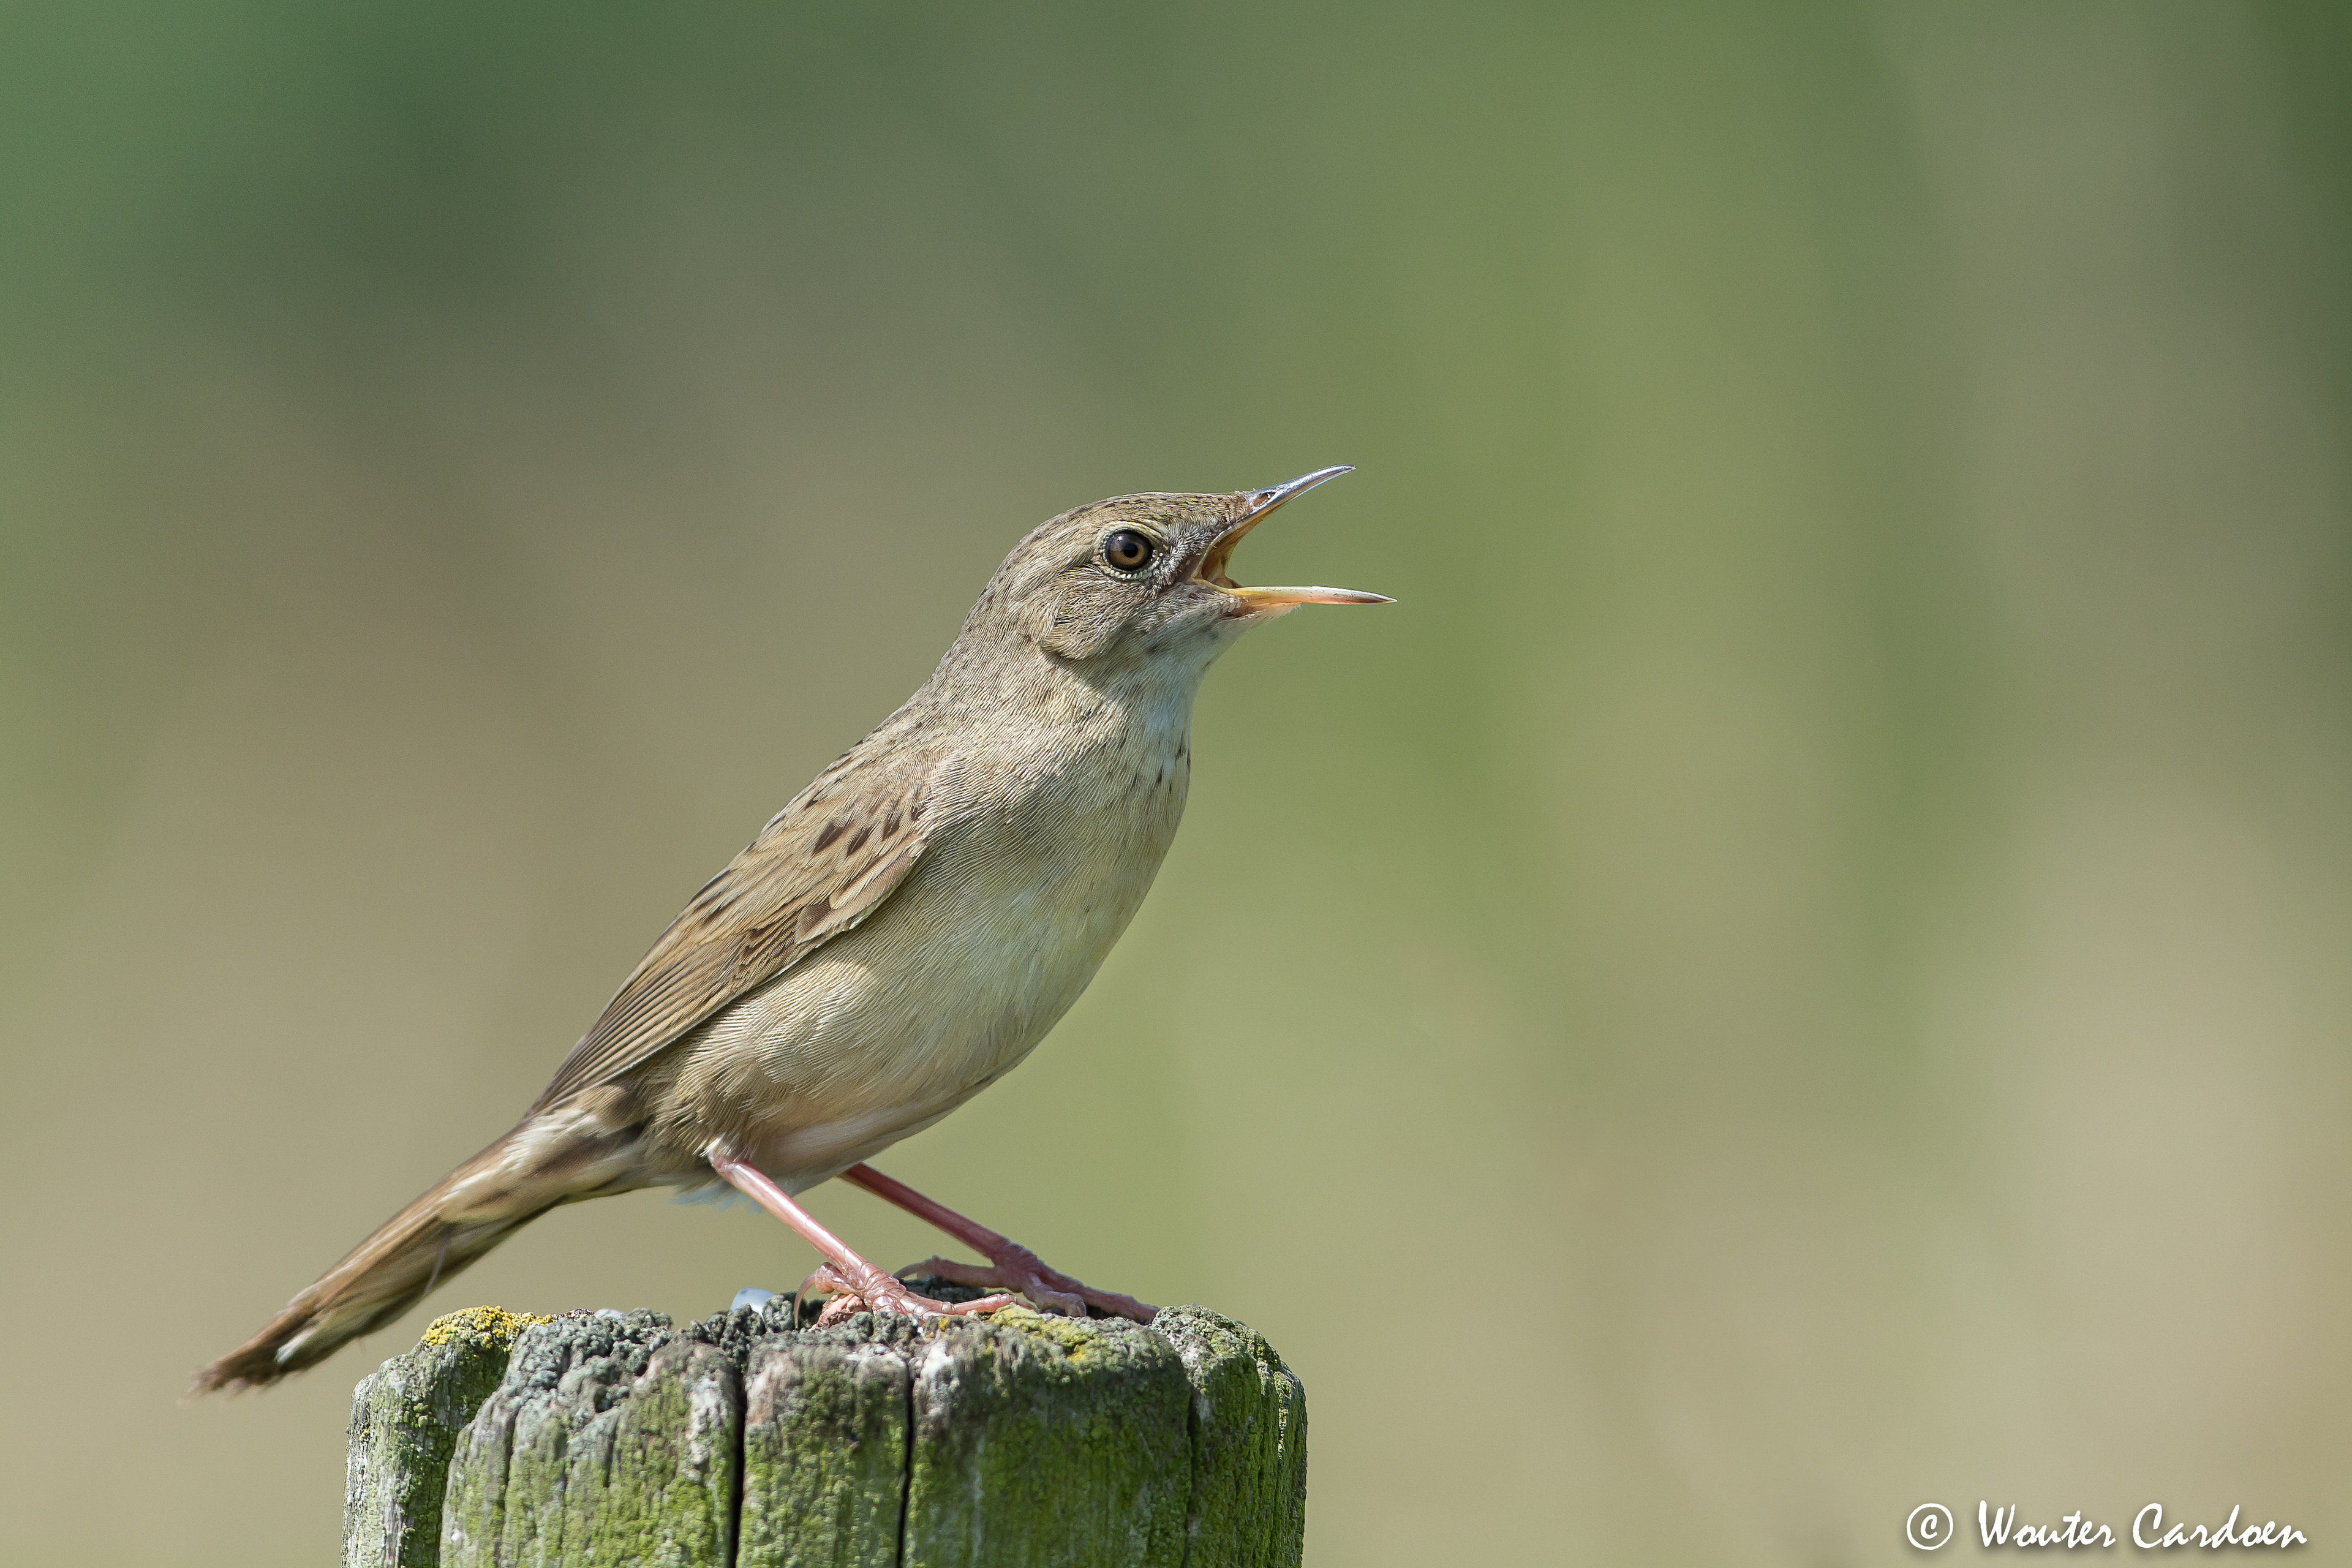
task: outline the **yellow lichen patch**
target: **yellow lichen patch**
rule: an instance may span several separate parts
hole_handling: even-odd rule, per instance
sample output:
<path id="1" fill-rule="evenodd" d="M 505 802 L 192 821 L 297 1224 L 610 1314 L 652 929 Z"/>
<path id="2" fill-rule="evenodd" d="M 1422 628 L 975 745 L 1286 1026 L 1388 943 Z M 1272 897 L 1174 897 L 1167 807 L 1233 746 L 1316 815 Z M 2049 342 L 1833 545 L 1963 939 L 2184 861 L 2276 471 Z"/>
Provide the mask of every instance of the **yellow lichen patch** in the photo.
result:
<path id="1" fill-rule="evenodd" d="M 512 1312 L 497 1306 L 478 1306 L 446 1314 L 430 1322 L 424 1333 L 421 1343 L 433 1346 L 447 1344 L 462 1335 L 487 1338 L 509 1343 L 527 1327 L 553 1321 L 548 1316 Z"/>
<path id="2" fill-rule="evenodd" d="M 1086 1326 L 1086 1321 L 1036 1311 L 1016 1303 L 993 1314 L 998 1322 L 1006 1327 L 1017 1328 L 1051 1342 L 1072 1362 L 1085 1360 L 1099 1347 L 1100 1333 Z"/>

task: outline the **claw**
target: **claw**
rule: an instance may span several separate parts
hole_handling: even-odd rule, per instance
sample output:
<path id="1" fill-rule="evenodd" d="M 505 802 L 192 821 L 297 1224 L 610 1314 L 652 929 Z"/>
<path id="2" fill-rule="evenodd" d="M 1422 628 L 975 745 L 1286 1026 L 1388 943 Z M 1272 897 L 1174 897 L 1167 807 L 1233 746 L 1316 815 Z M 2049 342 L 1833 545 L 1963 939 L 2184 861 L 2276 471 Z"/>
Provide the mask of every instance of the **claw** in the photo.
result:
<path id="1" fill-rule="evenodd" d="M 990 1288 L 1017 1291 L 1038 1309 L 1076 1318 L 1088 1317 L 1090 1306 L 1104 1315 L 1120 1316 L 1149 1324 L 1157 1310 L 1130 1297 L 1089 1287 L 1046 1266 L 1030 1249 L 1009 1241 L 997 1249 L 993 1262 L 983 1266 L 935 1257 L 900 1271 L 905 1276 L 935 1278 L 972 1288 Z"/>
<path id="2" fill-rule="evenodd" d="M 1087 1317 L 1087 1303 L 1079 1294 L 1055 1289 L 1040 1277 L 993 1265 L 977 1265 L 935 1257 L 900 1272 L 905 1276 L 935 1278 L 971 1288 L 1013 1289 L 1026 1297 L 1031 1304 L 1042 1310 L 1076 1318 Z"/>
<path id="3" fill-rule="evenodd" d="M 836 1321 L 839 1316 L 864 1308 L 919 1319 L 991 1312 L 1013 1303 L 1011 1296 L 994 1296 L 970 1302 L 950 1304 L 918 1295 L 898 1279 L 866 1263 L 813 1218 L 771 1178 L 752 1165 L 722 1152 L 709 1155 L 711 1165 L 722 1177 L 789 1225 L 827 1259 L 803 1287 L 829 1298 L 818 1321 Z"/>
<path id="4" fill-rule="evenodd" d="M 986 1268 L 936 1258 L 902 1273 L 928 1273 L 957 1283 L 1018 1290 L 1041 1309 L 1085 1317 L 1088 1306 L 1104 1315 L 1118 1315 L 1149 1324 L 1158 1310 L 1129 1296 L 1093 1289 L 1045 1265 L 1034 1253 L 861 1163 L 842 1173 L 844 1178 L 953 1236 L 992 1260 Z"/>
<path id="5" fill-rule="evenodd" d="M 1015 1304 L 1016 1298 L 1001 1293 L 971 1301 L 952 1303 L 938 1300 L 908 1289 L 894 1277 L 879 1274 L 862 1286 L 853 1285 L 830 1265 L 822 1265 L 802 1283 L 803 1299 L 814 1294 L 826 1299 L 815 1326 L 828 1326 L 859 1311 L 888 1312 L 919 1320 L 939 1317 L 985 1314 Z"/>

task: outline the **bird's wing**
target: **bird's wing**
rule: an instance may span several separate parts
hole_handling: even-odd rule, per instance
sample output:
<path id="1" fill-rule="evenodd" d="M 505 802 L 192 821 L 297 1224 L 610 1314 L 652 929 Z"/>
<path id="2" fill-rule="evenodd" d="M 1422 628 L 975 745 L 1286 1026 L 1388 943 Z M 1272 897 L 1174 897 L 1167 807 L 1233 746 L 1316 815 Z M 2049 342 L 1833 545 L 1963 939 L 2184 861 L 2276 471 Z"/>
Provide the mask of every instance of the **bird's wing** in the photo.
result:
<path id="1" fill-rule="evenodd" d="M 533 1110 L 543 1109 L 637 1068 L 730 1002 L 761 984 L 869 914 L 903 881 L 925 847 L 930 770 L 904 767 L 887 771 L 853 753 L 833 766 L 783 809 L 730 864 L 700 889 L 639 964 L 563 1063 Z"/>

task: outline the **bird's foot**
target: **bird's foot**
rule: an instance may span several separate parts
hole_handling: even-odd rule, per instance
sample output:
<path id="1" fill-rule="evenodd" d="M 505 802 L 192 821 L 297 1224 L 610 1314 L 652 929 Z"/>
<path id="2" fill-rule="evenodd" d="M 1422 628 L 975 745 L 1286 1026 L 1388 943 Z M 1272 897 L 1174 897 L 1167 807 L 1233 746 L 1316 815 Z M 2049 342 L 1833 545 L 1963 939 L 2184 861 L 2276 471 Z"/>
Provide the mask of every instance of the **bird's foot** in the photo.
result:
<path id="1" fill-rule="evenodd" d="M 947 1303 L 919 1295 L 902 1282 L 865 1261 L 811 1216 L 779 1184 L 756 1167 L 723 1152 L 709 1154 L 710 1164 L 723 1178 L 792 1227 L 820 1252 L 826 1261 L 803 1286 L 803 1292 L 831 1296 L 818 1321 L 827 1323 L 859 1309 L 890 1312 L 920 1320 L 992 1311 L 1013 1303 L 1011 1296 L 994 1296 L 962 1303 Z"/>
<path id="2" fill-rule="evenodd" d="M 985 1265 L 976 1265 L 936 1257 L 900 1271 L 902 1275 L 933 1278 L 972 1288 L 991 1288 L 1016 1291 L 1039 1309 L 1077 1318 L 1088 1317 L 1090 1306 L 1101 1315 L 1115 1315 L 1149 1324 L 1158 1310 L 1129 1296 L 1097 1289 L 1045 1265 L 1035 1253 L 1019 1244 L 997 1238 L 997 1244 L 986 1247 L 991 1261 Z"/>
<path id="3" fill-rule="evenodd" d="M 842 1177 L 958 1238 L 990 1260 L 986 1267 L 936 1258 L 901 1271 L 902 1275 L 929 1276 L 971 1288 L 993 1288 L 1018 1290 L 1038 1308 L 1076 1317 L 1088 1316 L 1087 1309 L 1147 1323 L 1153 1320 L 1157 1309 L 1126 1295 L 1098 1290 L 1045 1265 L 1035 1253 L 861 1163 L 843 1172 Z"/>
<path id="4" fill-rule="evenodd" d="M 919 1320 L 949 1315 L 989 1314 L 1015 1302 L 1012 1295 L 997 1294 L 965 1302 L 946 1302 L 916 1293 L 898 1279 L 869 1268 L 866 1275 L 853 1282 L 845 1272 L 829 1264 L 822 1265 L 803 1282 L 799 1292 L 803 1300 L 814 1294 L 826 1300 L 816 1320 L 816 1326 L 827 1326 L 858 1311 L 887 1312 Z"/>

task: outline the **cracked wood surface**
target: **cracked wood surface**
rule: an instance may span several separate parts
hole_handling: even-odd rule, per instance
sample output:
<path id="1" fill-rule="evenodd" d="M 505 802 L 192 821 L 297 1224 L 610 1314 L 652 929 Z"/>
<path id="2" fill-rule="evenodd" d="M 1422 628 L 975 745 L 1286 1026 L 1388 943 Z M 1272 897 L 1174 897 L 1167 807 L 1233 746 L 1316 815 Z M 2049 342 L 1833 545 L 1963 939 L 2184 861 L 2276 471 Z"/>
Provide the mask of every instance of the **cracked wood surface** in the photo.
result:
<path id="1" fill-rule="evenodd" d="M 857 1314 L 827 1329 L 800 1328 L 790 1296 L 676 1329 L 660 1314 L 602 1312 L 530 1321 L 480 1309 L 438 1321 L 417 1349 L 389 1361 L 355 1391 L 346 1511 L 346 1568 L 553 1568 L 557 1564 L 969 1568 L 1136 1565 L 1217 1568 L 1298 1563 L 1303 1543 L 1306 1426 L 1303 1387 L 1260 1335 L 1205 1308 L 1171 1307 L 1149 1328 L 1117 1319 L 1066 1320 L 1021 1310 L 921 1326 L 889 1315 Z"/>

